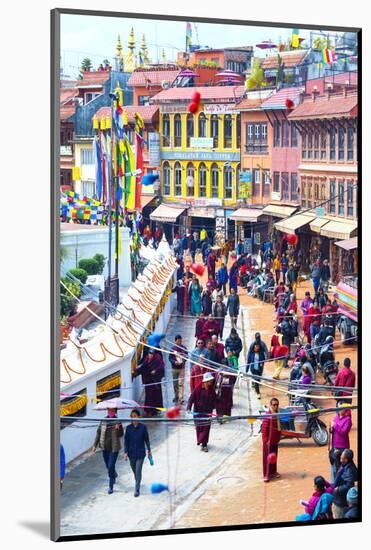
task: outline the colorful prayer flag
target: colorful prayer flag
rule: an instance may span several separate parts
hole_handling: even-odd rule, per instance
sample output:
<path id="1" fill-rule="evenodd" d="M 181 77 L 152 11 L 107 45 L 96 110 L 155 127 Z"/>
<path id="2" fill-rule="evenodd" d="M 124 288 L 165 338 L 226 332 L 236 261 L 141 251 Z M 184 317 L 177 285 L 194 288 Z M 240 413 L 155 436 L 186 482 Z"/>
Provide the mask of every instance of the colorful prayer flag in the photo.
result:
<path id="1" fill-rule="evenodd" d="M 292 47 L 295 48 L 299 47 L 299 30 L 297 29 L 293 29 L 292 34 Z"/>

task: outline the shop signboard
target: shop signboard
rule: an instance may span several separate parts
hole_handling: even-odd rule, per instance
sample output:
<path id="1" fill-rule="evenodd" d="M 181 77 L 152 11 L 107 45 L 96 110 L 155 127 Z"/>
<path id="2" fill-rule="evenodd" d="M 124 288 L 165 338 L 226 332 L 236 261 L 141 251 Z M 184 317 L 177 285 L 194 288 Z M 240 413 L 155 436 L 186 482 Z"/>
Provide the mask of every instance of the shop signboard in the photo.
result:
<path id="1" fill-rule="evenodd" d="M 190 147 L 195 148 L 212 148 L 213 146 L 213 138 L 201 137 L 194 137 L 190 138 Z"/>
<path id="2" fill-rule="evenodd" d="M 152 166 L 160 166 L 160 134 L 157 132 L 149 132 L 148 137 L 149 159 L 149 165 Z"/>

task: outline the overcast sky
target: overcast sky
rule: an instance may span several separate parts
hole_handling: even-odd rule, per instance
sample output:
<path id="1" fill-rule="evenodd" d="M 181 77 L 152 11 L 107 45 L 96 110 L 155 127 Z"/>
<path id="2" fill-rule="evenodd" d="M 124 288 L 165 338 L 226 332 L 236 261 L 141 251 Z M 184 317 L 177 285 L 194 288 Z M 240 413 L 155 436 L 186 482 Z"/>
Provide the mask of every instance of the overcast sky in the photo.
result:
<path id="1" fill-rule="evenodd" d="M 127 18 L 101 17 L 85 15 L 73 15 L 61 14 L 61 63 L 65 75 L 76 77 L 83 58 L 88 56 L 92 61 L 95 68 L 106 58 L 113 62 L 118 33 L 120 34 L 123 47 L 125 52 L 127 48 L 131 26 L 134 30 L 136 45 L 138 50 L 144 33 L 152 62 L 162 61 L 162 49 L 165 48 L 166 60 L 175 62 L 177 52 L 185 49 L 185 40 L 186 22 L 180 21 L 167 21 Z M 191 19 L 192 26 L 192 43 L 217 48 L 235 46 L 253 46 L 262 41 L 271 39 L 275 44 L 280 37 L 284 40 L 291 37 L 292 32 L 291 28 L 261 27 L 241 25 L 199 23 L 193 24 Z M 306 39 L 308 44 L 310 37 L 310 31 L 301 29 L 300 36 Z M 261 57 L 266 54 L 266 50 L 256 50 Z"/>

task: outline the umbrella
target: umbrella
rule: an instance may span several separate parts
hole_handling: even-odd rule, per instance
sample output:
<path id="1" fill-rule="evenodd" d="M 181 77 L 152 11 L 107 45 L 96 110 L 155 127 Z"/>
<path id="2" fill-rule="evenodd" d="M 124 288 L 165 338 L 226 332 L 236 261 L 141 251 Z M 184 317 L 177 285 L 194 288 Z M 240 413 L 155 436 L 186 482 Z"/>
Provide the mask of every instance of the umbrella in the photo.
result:
<path id="1" fill-rule="evenodd" d="M 240 74 L 235 72 L 231 70 L 226 69 L 216 74 L 217 77 L 231 77 L 240 78 L 241 76 Z"/>
<path id="2" fill-rule="evenodd" d="M 178 75 L 178 77 L 197 77 L 200 75 L 198 75 L 193 71 L 189 69 L 183 69 Z"/>
<path id="3" fill-rule="evenodd" d="M 110 408 L 115 409 L 124 409 L 136 407 L 140 407 L 140 405 L 135 401 L 129 399 L 117 398 L 114 398 L 102 401 L 95 406 L 92 410 L 106 410 Z"/>
<path id="4" fill-rule="evenodd" d="M 269 40 L 270 41 L 263 41 L 260 43 L 256 44 L 256 47 L 262 49 L 267 49 L 276 48 L 277 46 L 277 45 L 273 43 Z"/>
<path id="5" fill-rule="evenodd" d="M 228 78 L 230 79 L 224 79 L 218 82 L 218 84 L 241 84 L 241 81 L 236 79 Z"/>

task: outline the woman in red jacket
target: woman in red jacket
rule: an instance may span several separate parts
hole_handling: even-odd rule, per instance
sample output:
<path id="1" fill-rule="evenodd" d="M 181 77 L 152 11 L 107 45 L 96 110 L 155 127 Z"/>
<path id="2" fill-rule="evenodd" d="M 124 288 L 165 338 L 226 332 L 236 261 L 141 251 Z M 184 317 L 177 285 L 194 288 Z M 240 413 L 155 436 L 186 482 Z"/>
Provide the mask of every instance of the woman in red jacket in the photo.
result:
<path id="1" fill-rule="evenodd" d="M 264 482 L 268 482 L 272 478 L 277 478 L 281 476 L 277 471 L 278 449 L 278 445 L 281 438 L 281 431 L 280 420 L 278 416 L 273 417 L 271 414 L 275 414 L 279 412 L 279 402 L 277 398 L 273 397 L 270 401 L 270 413 L 268 413 L 266 418 L 263 419 L 261 428 L 263 448 L 263 472 Z"/>

